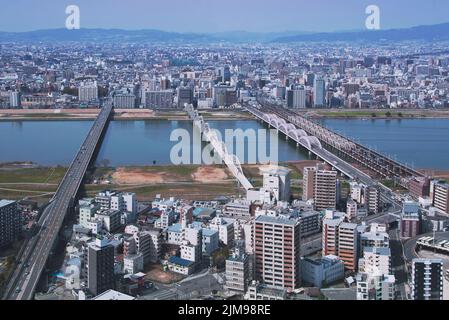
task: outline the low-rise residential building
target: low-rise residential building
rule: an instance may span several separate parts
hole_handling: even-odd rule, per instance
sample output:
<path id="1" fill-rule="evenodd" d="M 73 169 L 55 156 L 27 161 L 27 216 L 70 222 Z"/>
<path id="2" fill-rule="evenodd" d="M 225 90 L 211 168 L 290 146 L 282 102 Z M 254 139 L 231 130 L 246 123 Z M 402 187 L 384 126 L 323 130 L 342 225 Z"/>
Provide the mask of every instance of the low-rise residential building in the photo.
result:
<path id="1" fill-rule="evenodd" d="M 344 279 L 345 271 L 344 264 L 341 259 L 336 256 L 329 255 L 320 259 L 314 260 L 307 258 L 302 258 L 301 263 L 301 271 L 302 279 L 305 284 L 309 284 L 319 288 L 336 282 Z"/>
<path id="2" fill-rule="evenodd" d="M 144 258 L 142 253 L 137 253 L 139 254 L 135 254 L 124 256 L 124 263 L 123 268 L 125 273 L 131 274 L 135 274 L 144 270 Z"/>
<path id="3" fill-rule="evenodd" d="M 269 287 L 257 281 L 252 281 L 248 288 L 248 289 L 244 297 L 245 300 L 285 300 L 287 297 L 287 292 L 285 289 Z"/>

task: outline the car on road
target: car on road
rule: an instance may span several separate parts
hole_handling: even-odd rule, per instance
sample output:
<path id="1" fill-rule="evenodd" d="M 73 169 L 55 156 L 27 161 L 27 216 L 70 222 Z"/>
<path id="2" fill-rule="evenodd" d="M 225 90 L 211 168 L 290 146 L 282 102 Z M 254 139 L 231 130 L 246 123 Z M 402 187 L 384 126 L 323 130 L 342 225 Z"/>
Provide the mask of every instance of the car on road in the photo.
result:
<path id="1" fill-rule="evenodd" d="M 18 293 L 22 292 L 21 291 L 21 288 L 19 287 L 17 288 L 16 288 L 15 292 Z"/>

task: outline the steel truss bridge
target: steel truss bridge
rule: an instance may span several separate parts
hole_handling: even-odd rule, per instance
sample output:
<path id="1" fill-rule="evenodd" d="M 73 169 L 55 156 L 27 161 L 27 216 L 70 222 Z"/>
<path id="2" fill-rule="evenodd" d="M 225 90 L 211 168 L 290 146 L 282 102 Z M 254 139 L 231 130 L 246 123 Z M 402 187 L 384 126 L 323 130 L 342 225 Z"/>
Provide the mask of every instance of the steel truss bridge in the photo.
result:
<path id="1" fill-rule="evenodd" d="M 296 139 L 301 137 L 303 142 L 308 141 L 316 146 L 320 143 L 321 146 L 343 159 L 356 163 L 374 173 L 381 179 L 391 179 L 407 189 L 409 180 L 415 177 L 423 177 L 424 175 L 408 166 L 390 158 L 378 152 L 351 140 L 348 138 L 335 132 L 290 110 L 283 108 L 275 107 L 264 101 L 262 106 L 257 110 L 264 115 L 263 121 L 272 126 L 275 125 L 285 134 Z M 249 108 L 254 110 L 253 106 L 246 109 L 251 112 Z"/>

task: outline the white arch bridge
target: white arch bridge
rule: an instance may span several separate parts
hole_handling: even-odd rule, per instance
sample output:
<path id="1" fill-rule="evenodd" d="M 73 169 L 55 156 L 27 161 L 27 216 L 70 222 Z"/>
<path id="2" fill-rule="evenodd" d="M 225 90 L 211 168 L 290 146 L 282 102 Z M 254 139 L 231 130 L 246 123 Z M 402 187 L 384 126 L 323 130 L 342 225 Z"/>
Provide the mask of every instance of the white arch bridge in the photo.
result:
<path id="1" fill-rule="evenodd" d="M 244 174 L 241 165 L 241 163 L 237 156 L 228 152 L 226 145 L 223 141 L 219 139 L 215 131 L 210 128 L 208 123 L 204 121 L 203 117 L 194 108 L 192 105 L 186 105 L 185 110 L 188 114 L 190 119 L 194 122 L 194 126 L 195 126 L 199 129 L 206 141 L 210 143 L 214 149 L 218 154 L 219 158 L 225 163 L 231 172 L 240 183 L 246 190 L 254 189 L 253 185 L 252 185 Z"/>

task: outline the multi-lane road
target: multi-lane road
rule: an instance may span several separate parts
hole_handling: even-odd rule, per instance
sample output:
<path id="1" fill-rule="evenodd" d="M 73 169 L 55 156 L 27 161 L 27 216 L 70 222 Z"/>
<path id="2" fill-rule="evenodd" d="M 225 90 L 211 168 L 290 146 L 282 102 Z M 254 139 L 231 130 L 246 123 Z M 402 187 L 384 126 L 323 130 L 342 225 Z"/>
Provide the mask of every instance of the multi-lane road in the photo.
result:
<path id="1" fill-rule="evenodd" d="M 113 109 L 112 101 L 109 99 L 104 105 L 77 154 L 70 166 L 51 201 L 44 211 L 37 224 L 35 234 L 25 242 L 24 246 L 16 258 L 16 267 L 9 281 L 3 298 L 11 300 L 28 300 L 33 298 L 34 292 L 44 269 L 48 258 L 51 253 L 59 233 L 63 225 L 65 217 L 74 204 L 74 200 L 76 196 L 90 162 L 91 162 L 98 144 L 107 125 Z"/>

